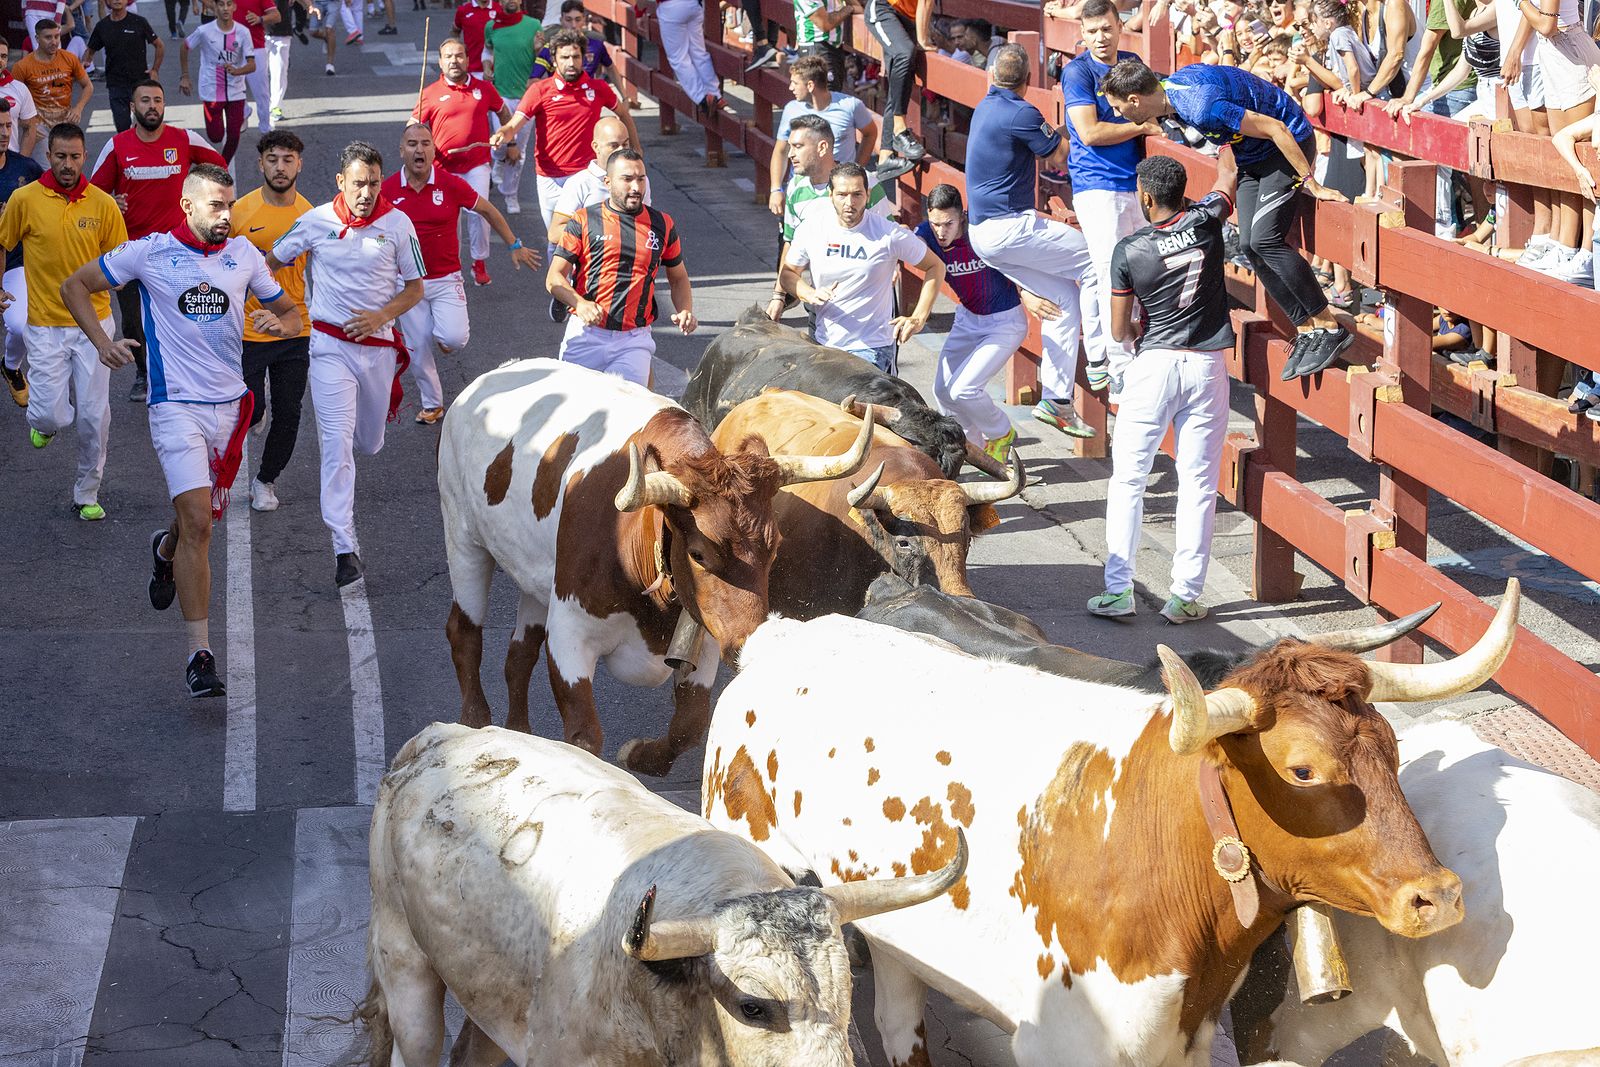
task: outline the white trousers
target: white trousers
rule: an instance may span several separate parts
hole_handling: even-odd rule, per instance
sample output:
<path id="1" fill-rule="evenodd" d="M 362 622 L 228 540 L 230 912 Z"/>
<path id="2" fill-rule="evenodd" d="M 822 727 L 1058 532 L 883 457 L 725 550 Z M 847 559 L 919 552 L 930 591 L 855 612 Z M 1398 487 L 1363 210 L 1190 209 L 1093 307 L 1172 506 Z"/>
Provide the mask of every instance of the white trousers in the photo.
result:
<path id="1" fill-rule="evenodd" d="M 719 91 L 719 81 L 706 47 L 704 28 L 704 6 L 699 0 L 664 0 L 658 6 L 656 13 L 663 43 L 674 76 L 687 95 L 697 104 Z"/>
<path id="2" fill-rule="evenodd" d="M 553 247 L 557 235 L 550 233 L 555 205 L 559 199 L 561 190 L 572 175 L 554 177 L 536 172 L 535 176 L 541 214 L 547 231 L 547 242 Z"/>
<path id="3" fill-rule="evenodd" d="M 287 90 L 291 51 L 291 47 L 294 42 L 292 37 L 267 36 L 267 60 L 269 103 L 270 108 L 275 109 L 281 108 Z"/>
<path id="4" fill-rule="evenodd" d="M 341 9 L 341 16 L 347 35 L 362 33 L 363 29 L 365 10 L 364 0 L 344 0 Z"/>
<path id="5" fill-rule="evenodd" d="M 400 317 L 400 326 L 410 357 L 410 371 L 417 385 L 422 408 L 438 408 L 444 405 L 443 391 L 435 359 L 435 349 L 444 354 L 453 354 L 465 346 L 469 339 L 469 324 L 463 279 L 459 271 L 445 277 L 424 280 L 424 298 Z"/>
<path id="6" fill-rule="evenodd" d="M 26 340 L 27 293 L 25 267 L 20 266 L 5 272 L 0 281 L 0 287 L 14 296 L 13 303 L 4 311 L 3 320 L 6 333 L 4 348 L 4 363 L 7 368 L 14 370 L 21 368 L 27 349 Z"/>
<path id="7" fill-rule="evenodd" d="M 1174 556 L 1170 592 L 1186 600 L 1196 599 L 1203 591 L 1212 538 L 1219 475 L 1229 413 L 1229 385 L 1224 352 L 1147 349 L 1138 353 L 1126 371 L 1112 439 L 1113 472 L 1107 487 L 1107 555 L 1105 589 L 1115 592 L 1132 587 L 1141 528 L 1145 487 L 1157 451 L 1169 425 L 1174 431 L 1178 483 Z"/>
<path id="8" fill-rule="evenodd" d="M 490 230 L 487 220 L 482 216 L 468 209 L 462 209 L 461 216 L 465 221 L 472 260 L 484 260 L 488 258 L 490 247 Z M 490 191 L 491 165 L 486 162 L 460 175 L 481 197 L 487 197 Z"/>
<path id="9" fill-rule="evenodd" d="M 648 387 L 655 346 L 650 328 L 642 327 L 626 331 L 617 331 L 586 325 L 573 314 L 569 319 L 557 358 L 593 370 L 615 375 L 629 381 Z"/>
<path id="10" fill-rule="evenodd" d="M 1093 264 L 1083 232 L 1031 210 L 990 219 L 969 227 L 969 240 L 980 257 L 1025 289 L 1060 306 L 1061 318 L 1040 323 L 1044 348 L 1040 382 L 1047 399 L 1069 401 L 1073 398 L 1080 334 L 1086 319 L 1099 317 L 1092 284 Z"/>
<path id="11" fill-rule="evenodd" d="M 934 405 L 941 413 L 955 417 L 961 424 L 969 440 L 979 443 L 1004 437 L 1011 427 L 1010 418 L 988 394 L 987 385 L 1025 339 L 1028 328 L 1026 313 L 1019 307 L 988 315 L 973 314 L 964 307 L 957 307 L 953 324 L 940 355 L 933 383 Z"/>
<path id="12" fill-rule="evenodd" d="M 269 49 L 265 47 L 254 50 L 255 69 L 245 77 L 249 94 L 254 103 L 258 132 L 265 134 L 272 129 L 270 114 L 268 65 L 269 67 Z"/>
<path id="13" fill-rule="evenodd" d="M 77 475 L 73 491 L 74 504 L 96 504 L 104 469 L 109 431 L 109 368 L 102 364 L 94 347 L 77 327 L 36 326 L 29 324 L 24 332 L 30 370 L 27 420 L 30 426 L 42 434 L 53 435 L 69 426 L 75 426 L 78 439 Z M 114 331 L 110 315 L 100 321 L 108 336 Z"/>
<path id="14" fill-rule="evenodd" d="M 310 339 L 309 385 L 318 425 L 321 474 L 321 516 L 332 534 L 334 553 L 359 552 L 354 519 L 355 485 L 355 453 L 374 455 L 383 447 L 391 390 L 396 364 L 396 349 L 357 345 L 314 331 Z"/>
<path id="15" fill-rule="evenodd" d="M 1086 330 L 1084 341 L 1091 362 L 1110 361 L 1112 373 L 1120 373 L 1134 354 L 1131 342 L 1115 342 L 1110 333 L 1111 317 L 1109 271 L 1112 254 L 1118 241 L 1145 225 L 1135 191 L 1085 190 L 1074 193 L 1073 206 L 1087 244 L 1094 271 L 1094 289 L 1098 314 L 1097 326 L 1091 337 Z"/>
<path id="16" fill-rule="evenodd" d="M 506 161 L 508 146 L 496 150 L 492 176 L 494 184 L 506 199 L 518 197 L 522 173 L 529 165 L 528 151 L 534 126 L 531 121 L 525 121 L 514 136 L 515 147 L 521 152 L 521 162 L 513 165 Z M 497 116 L 491 116 L 492 129 L 498 129 L 500 124 Z"/>

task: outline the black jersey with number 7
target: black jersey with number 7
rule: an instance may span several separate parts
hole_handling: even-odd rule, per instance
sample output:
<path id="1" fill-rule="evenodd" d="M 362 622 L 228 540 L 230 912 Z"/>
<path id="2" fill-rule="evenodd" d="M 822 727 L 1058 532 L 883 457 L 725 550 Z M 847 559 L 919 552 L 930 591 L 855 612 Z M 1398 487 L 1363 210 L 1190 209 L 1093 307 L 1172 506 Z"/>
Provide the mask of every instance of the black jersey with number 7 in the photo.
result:
<path id="1" fill-rule="evenodd" d="M 1113 252 L 1109 280 L 1114 294 L 1135 296 L 1144 309 L 1145 330 L 1137 347 L 1208 351 L 1229 348 L 1234 344 L 1224 272 L 1225 254 L 1222 225 L 1234 207 L 1226 194 L 1214 192 L 1159 224 L 1148 225 L 1121 240 Z"/>

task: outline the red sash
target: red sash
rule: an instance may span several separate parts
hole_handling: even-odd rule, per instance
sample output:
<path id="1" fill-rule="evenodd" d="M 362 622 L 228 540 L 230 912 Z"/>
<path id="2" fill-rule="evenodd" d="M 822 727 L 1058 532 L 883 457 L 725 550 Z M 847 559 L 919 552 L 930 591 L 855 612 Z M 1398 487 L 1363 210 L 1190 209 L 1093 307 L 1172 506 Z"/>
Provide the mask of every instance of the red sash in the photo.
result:
<path id="1" fill-rule="evenodd" d="M 387 341 L 370 336 L 360 339 L 352 338 L 339 326 L 319 320 L 312 320 L 312 328 L 316 331 L 356 345 L 379 348 L 392 348 L 396 350 L 396 367 L 391 392 L 387 422 L 396 422 L 403 395 L 401 376 L 410 364 L 409 353 L 398 325 L 392 327 L 393 339 Z"/>
<path id="2" fill-rule="evenodd" d="M 254 394 L 247 390 L 240 399 L 236 425 L 229 438 L 225 451 L 219 454 L 214 448 L 209 462 L 212 477 L 211 506 L 214 520 L 220 520 L 230 503 L 230 490 L 242 462 L 245 437 L 250 427 L 254 404 Z"/>

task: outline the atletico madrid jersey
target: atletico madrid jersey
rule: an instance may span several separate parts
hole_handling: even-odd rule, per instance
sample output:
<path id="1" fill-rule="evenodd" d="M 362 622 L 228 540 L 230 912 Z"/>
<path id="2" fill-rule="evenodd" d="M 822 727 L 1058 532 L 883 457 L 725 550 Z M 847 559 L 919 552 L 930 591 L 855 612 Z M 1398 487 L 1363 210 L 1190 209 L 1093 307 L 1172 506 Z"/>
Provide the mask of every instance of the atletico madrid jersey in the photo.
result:
<path id="1" fill-rule="evenodd" d="M 130 238 L 135 239 L 154 233 L 171 231 L 184 221 L 180 200 L 184 179 L 194 163 L 210 163 L 226 168 L 226 162 L 198 133 L 165 124 L 154 141 L 146 142 L 140 138 L 137 127 L 117 134 L 107 142 L 91 173 L 91 182 L 111 195 L 126 195 L 125 219 Z"/>
<path id="2" fill-rule="evenodd" d="M 100 268 L 113 286 L 139 280 L 146 334 L 149 381 L 148 402 L 225 403 L 238 399 L 246 391 L 242 375 L 243 324 L 247 293 L 268 304 L 283 294 L 260 252 L 245 237 L 230 237 L 218 251 L 208 253 L 182 242 L 170 233 L 160 233 L 124 243 L 99 257 Z"/>
<path id="3" fill-rule="evenodd" d="M 420 243 L 426 279 L 445 277 L 460 271 L 460 244 L 457 230 L 461 210 L 473 208 L 479 197 L 477 191 L 464 180 L 436 166 L 428 183 L 419 191 L 411 186 L 403 169 L 392 174 L 383 181 L 382 194 L 387 200 L 411 219 Z"/>

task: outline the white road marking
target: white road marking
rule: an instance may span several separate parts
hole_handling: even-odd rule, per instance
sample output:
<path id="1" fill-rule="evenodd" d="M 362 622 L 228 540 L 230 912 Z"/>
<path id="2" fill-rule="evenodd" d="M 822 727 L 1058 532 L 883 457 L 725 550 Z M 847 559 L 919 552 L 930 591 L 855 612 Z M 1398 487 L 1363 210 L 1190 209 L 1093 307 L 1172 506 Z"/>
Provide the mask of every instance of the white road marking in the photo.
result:
<path id="1" fill-rule="evenodd" d="M 378 783 L 386 767 L 383 701 L 373 622 L 363 579 L 341 588 L 340 593 L 348 640 L 354 738 L 354 775 L 356 804 L 370 805 L 376 801 Z"/>
<path id="2" fill-rule="evenodd" d="M 83 1058 L 136 820 L 131 817 L 30 820 L 0 824 L 0 943 L 0 1063 L 31 1067 L 80 1067 Z"/>
<path id="3" fill-rule="evenodd" d="M 246 441 L 226 521 L 227 553 L 226 595 L 227 607 L 227 713 L 223 794 L 224 811 L 252 811 L 256 808 L 257 717 L 252 565 L 251 561 L 252 545 L 248 488 L 250 475 L 249 447 Z M 244 492 L 236 491 L 243 479 Z"/>
<path id="4" fill-rule="evenodd" d="M 734 176 L 731 180 L 734 185 L 745 192 L 753 194 L 755 191 L 755 185 L 752 179 L 738 176 Z"/>

